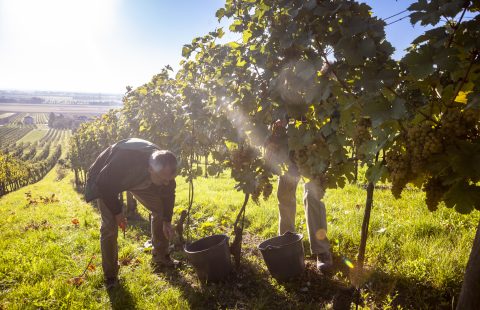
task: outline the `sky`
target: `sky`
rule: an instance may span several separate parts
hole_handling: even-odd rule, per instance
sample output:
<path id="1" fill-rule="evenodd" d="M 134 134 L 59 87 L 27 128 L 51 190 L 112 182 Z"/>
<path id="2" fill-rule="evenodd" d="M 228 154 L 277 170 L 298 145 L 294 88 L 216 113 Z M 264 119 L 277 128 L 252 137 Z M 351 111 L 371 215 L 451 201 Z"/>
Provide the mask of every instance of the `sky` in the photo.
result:
<path id="1" fill-rule="evenodd" d="M 0 89 L 75 91 L 124 94 L 127 85 L 137 87 L 147 82 L 166 65 L 170 64 L 175 70 L 181 58 L 181 50 L 183 45 L 191 42 L 194 37 L 203 35 L 219 27 L 228 30 L 227 20 L 219 24 L 215 14 L 216 10 L 223 6 L 224 0 L 43 0 L 0 0 Z M 412 27 L 407 18 L 386 27 L 387 38 L 396 49 L 394 57 L 400 58 L 413 39 L 425 30 L 419 26 Z M 404 10 L 414 0 L 364 0 L 371 6 L 374 15 L 384 18 Z M 395 21 L 397 16 L 387 21 Z"/>

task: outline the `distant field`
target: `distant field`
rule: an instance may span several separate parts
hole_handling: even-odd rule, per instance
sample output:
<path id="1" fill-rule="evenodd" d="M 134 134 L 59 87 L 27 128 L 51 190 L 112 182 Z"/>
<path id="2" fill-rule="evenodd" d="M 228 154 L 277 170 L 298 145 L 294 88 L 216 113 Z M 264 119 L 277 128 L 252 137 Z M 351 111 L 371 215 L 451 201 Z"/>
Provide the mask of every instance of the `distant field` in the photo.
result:
<path id="1" fill-rule="evenodd" d="M 30 142 L 34 142 L 43 138 L 48 131 L 48 129 L 35 129 L 31 131 L 18 141 L 19 143 L 21 142 L 26 143 Z"/>
<path id="2" fill-rule="evenodd" d="M 0 112 L 0 119 L 6 118 L 11 116 L 15 114 L 16 113 L 10 113 L 12 112 L 6 113 Z"/>
<path id="3" fill-rule="evenodd" d="M 105 113 L 98 110 L 99 106 L 88 106 L 86 107 L 70 105 L 60 105 L 48 104 L 44 105 L 40 104 L 36 105 L 32 104 L 25 105 L 19 104 L 13 105 L 0 103 L 0 119 L 5 118 L 6 122 L 0 125 L 0 151 L 14 152 L 16 157 L 26 151 L 17 148 L 18 143 L 23 143 L 27 149 L 33 143 L 38 141 L 57 140 L 65 140 L 69 137 L 67 131 L 54 129 L 48 127 L 49 114 L 53 112 L 57 114 L 60 113 L 66 116 L 71 117 L 75 115 L 81 115 L 89 117 L 95 117 Z M 31 116 L 31 120 L 26 118 Z M 106 107 L 100 107 L 106 110 Z M 11 112 L 7 111 L 11 108 Z"/>
<path id="4" fill-rule="evenodd" d="M 34 129 L 32 125 L 28 125 L 20 127 L 12 126 L 8 125 L 10 126 L 0 126 L 0 147 L 4 147 L 14 143 L 25 136 L 27 134 Z"/>
<path id="5" fill-rule="evenodd" d="M 58 113 L 81 114 L 102 114 L 108 112 L 109 110 L 118 107 L 107 106 L 85 105 L 73 105 L 51 104 L 18 104 L 0 103 L 0 111 L 7 113 L 8 112 L 53 112 Z"/>

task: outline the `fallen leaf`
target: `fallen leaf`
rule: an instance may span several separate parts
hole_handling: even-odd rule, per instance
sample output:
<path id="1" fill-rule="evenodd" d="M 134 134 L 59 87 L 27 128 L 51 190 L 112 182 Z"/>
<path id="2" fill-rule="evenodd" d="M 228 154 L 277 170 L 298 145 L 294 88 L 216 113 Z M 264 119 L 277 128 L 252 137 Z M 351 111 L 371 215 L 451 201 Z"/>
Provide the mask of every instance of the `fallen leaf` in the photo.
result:
<path id="1" fill-rule="evenodd" d="M 125 266 L 127 266 L 131 264 L 132 260 L 132 258 L 128 257 L 126 257 L 119 260 L 120 265 Z"/>
<path id="2" fill-rule="evenodd" d="M 68 283 L 77 287 L 78 287 L 84 283 L 85 281 L 84 277 L 83 277 L 79 276 L 81 277 L 76 277 L 69 279 Z"/>

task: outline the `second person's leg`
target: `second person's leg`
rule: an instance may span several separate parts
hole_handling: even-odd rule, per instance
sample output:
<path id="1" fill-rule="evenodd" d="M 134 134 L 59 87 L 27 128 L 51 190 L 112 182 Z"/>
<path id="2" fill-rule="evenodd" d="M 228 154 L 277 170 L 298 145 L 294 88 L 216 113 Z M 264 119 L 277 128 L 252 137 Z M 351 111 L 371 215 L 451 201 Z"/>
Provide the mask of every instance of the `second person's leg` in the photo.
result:
<path id="1" fill-rule="evenodd" d="M 326 211 L 324 203 L 322 201 L 325 191 L 313 182 L 309 182 L 305 184 L 304 191 L 304 202 L 310 245 L 312 254 L 317 255 L 317 267 L 323 271 L 325 271 L 332 266 L 332 260 L 330 252 L 330 244 L 327 235 L 327 226 Z"/>
<path id="2" fill-rule="evenodd" d="M 279 212 L 279 235 L 283 234 L 288 231 L 292 232 L 296 232 L 295 226 L 296 204 L 296 191 L 299 180 L 299 178 L 288 173 L 279 176 L 277 193 Z"/>

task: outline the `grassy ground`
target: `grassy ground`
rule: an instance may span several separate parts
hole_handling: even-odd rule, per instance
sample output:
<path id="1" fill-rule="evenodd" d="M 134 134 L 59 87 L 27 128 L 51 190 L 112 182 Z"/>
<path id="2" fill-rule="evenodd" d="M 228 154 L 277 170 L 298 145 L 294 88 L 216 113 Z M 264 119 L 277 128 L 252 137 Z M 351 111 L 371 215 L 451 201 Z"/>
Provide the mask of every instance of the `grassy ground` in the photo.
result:
<path id="1" fill-rule="evenodd" d="M 331 277 L 320 276 L 314 269 L 314 261 L 308 257 L 308 238 L 304 238 L 307 255 L 307 270 L 302 277 L 287 283 L 280 283 L 270 277 L 256 246 L 260 241 L 277 234 L 277 214 L 276 199 L 272 198 L 257 205 L 250 203 L 247 208 L 247 220 L 242 267 L 231 275 L 225 283 L 201 286 L 191 266 L 186 263 L 176 270 L 154 272 L 150 265 L 150 254 L 142 246 L 149 237 L 146 212 L 141 209 L 143 217 L 131 223 L 125 238 L 119 235 L 121 287 L 109 294 L 103 289 L 99 249 L 99 215 L 94 206 L 85 203 L 72 187 L 71 174 L 57 182 L 54 168 L 43 181 L 0 198 L 0 309 L 93 308 L 136 309 L 223 309 L 307 309 L 330 308 L 350 298 L 350 279 L 354 273 L 344 262 L 345 257 L 355 263 L 355 256 L 359 242 L 365 192 L 363 188 L 353 185 L 341 190 L 328 190 L 325 199 L 327 208 L 330 238 L 335 258 L 335 271 Z M 361 308 L 450 308 L 453 297 L 458 294 L 479 214 L 463 216 L 443 207 L 435 213 L 428 212 L 422 200 L 424 195 L 418 191 L 406 191 L 402 200 L 394 200 L 388 191 L 376 190 L 367 251 L 368 272 L 362 277 Z M 193 230 L 195 238 L 216 233 L 230 233 L 233 219 L 243 200 L 242 194 L 232 190 L 234 183 L 227 175 L 219 178 L 199 179 L 195 182 L 195 201 L 193 209 Z M 176 217 L 187 204 L 188 185 L 178 178 Z M 306 233 L 300 186 L 298 192 L 297 228 L 301 232 Z M 39 197 L 53 195 L 57 198 L 52 202 L 46 202 Z M 172 254 L 185 262 L 183 252 L 177 251 Z M 26 192 L 31 193 L 33 204 L 26 199 Z"/>

